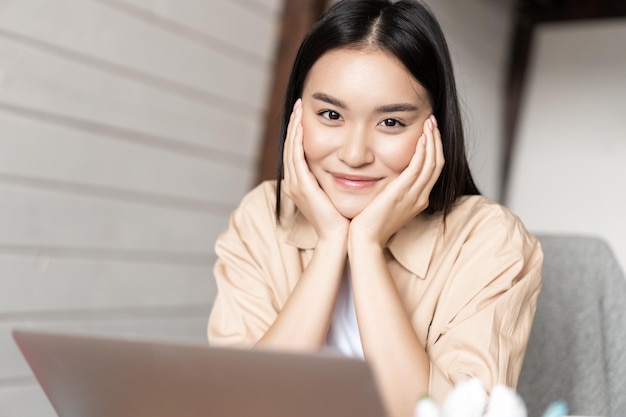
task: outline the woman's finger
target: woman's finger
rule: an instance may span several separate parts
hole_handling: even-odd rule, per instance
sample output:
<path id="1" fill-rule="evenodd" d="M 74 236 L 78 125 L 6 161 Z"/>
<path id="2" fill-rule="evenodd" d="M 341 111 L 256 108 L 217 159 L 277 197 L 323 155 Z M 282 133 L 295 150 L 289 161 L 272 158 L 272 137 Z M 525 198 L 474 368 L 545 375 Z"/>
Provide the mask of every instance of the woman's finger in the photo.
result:
<path id="1" fill-rule="evenodd" d="M 297 181 L 297 177 L 295 171 L 293 163 L 294 158 L 293 151 L 294 153 L 293 146 L 296 127 L 299 123 L 297 112 L 300 100 L 297 100 L 294 106 L 294 108 L 291 114 L 284 145 L 283 154 L 284 175 L 289 188 L 292 186 L 294 181 Z"/>
<path id="2" fill-rule="evenodd" d="M 428 170 L 429 159 L 432 157 L 430 149 L 432 146 L 428 124 L 428 118 L 424 123 L 422 133 L 415 146 L 415 154 L 405 171 L 409 170 L 410 176 L 410 182 L 406 193 L 408 197 L 413 195 L 416 200 L 420 195 L 425 184 L 425 180 L 424 179 Z"/>
<path id="3" fill-rule="evenodd" d="M 294 112 L 293 127 L 291 141 L 291 148 L 290 161 L 292 169 L 292 173 L 299 187 L 301 186 L 302 172 L 302 166 L 304 159 L 304 155 L 302 141 L 303 139 L 301 121 L 302 123 L 302 109 L 300 99 L 296 103 Z"/>
<path id="4" fill-rule="evenodd" d="M 294 125 L 292 137 L 292 160 L 294 164 L 294 168 L 297 170 L 299 168 L 298 166 L 304 159 L 302 127 L 301 123 L 302 121 L 302 113 L 301 102 L 297 101 L 295 106 L 294 113 Z"/>
<path id="5" fill-rule="evenodd" d="M 427 184 L 433 173 L 435 166 L 435 153 L 434 136 L 433 132 L 434 126 L 431 115 L 424 123 L 421 146 L 422 146 L 424 154 L 423 160 L 420 171 L 416 179 L 412 184 L 408 194 L 415 196 L 416 200 L 423 200 L 423 196 L 428 200 L 428 195 L 424 196 L 425 191 L 427 191 L 429 195 L 430 190 L 425 189 Z"/>
<path id="6" fill-rule="evenodd" d="M 438 128 L 436 120 L 434 116 L 432 116 L 433 126 L 432 132 L 433 136 L 434 165 L 434 169 L 426 186 L 429 193 L 432 189 L 437 181 L 442 171 L 443 167 L 445 163 L 443 151 L 443 146 L 440 132 Z"/>

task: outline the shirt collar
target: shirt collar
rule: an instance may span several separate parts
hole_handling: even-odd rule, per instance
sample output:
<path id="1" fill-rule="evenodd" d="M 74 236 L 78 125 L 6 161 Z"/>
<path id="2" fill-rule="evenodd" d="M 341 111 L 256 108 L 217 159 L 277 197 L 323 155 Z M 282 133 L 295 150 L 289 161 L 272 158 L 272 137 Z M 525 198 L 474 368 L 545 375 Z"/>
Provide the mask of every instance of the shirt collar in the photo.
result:
<path id="1" fill-rule="evenodd" d="M 386 245 L 396 261 L 406 269 L 418 277 L 424 279 L 428 270 L 438 237 L 443 233 L 443 223 L 441 214 L 432 215 L 421 213 L 408 223 L 393 236 Z M 292 220 L 283 226 L 287 234 L 287 243 L 304 250 L 315 248 L 318 238 L 313 226 L 299 210 L 295 210 Z"/>

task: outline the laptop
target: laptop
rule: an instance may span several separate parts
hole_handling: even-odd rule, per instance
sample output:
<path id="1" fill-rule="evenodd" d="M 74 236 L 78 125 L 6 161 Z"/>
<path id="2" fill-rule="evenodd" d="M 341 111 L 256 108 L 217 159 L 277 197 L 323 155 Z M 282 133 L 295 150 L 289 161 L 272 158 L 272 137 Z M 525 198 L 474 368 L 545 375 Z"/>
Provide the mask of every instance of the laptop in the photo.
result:
<path id="1" fill-rule="evenodd" d="M 291 353 L 263 350 L 251 350 L 211 347 L 205 344 L 194 344 L 57 333 L 18 329 L 13 331 L 13 336 L 39 383 L 60 417 L 318 417 L 385 417 L 385 412 L 368 364 L 362 360 L 322 353 L 316 354 Z"/>

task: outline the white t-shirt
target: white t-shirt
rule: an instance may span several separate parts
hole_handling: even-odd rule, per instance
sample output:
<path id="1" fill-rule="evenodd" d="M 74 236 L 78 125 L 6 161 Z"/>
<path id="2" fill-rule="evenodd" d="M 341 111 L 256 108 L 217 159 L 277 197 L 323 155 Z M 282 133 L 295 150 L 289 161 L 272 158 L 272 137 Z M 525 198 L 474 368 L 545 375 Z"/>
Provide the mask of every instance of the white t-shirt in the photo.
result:
<path id="1" fill-rule="evenodd" d="M 354 300 L 351 282 L 351 273 L 348 265 L 346 265 L 338 293 L 335 307 L 325 346 L 328 350 L 337 351 L 344 355 L 363 359 L 364 357 L 356 315 Z"/>

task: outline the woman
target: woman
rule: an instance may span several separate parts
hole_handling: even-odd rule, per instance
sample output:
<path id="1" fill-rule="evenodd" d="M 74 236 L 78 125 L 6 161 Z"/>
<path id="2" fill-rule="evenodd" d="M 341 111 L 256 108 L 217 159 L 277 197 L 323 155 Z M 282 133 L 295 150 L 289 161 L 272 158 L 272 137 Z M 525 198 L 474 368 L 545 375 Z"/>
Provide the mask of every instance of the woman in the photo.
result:
<path id="1" fill-rule="evenodd" d="M 289 82 L 284 112 L 278 182 L 265 182 L 248 194 L 232 217 L 230 227 L 218 240 L 215 274 L 219 291 L 209 321 L 209 341 L 215 345 L 250 346 L 309 351 L 332 349 L 365 358 L 372 367 L 390 416 L 411 416 L 418 398 L 427 393 L 440 402 L 457 381 L 477 376 L 488 388 L 498 383 L 516 386 L 540 286 L 542 253 L 538 242 L 508 210 L 480 196 L 466 162 L 463 131 L 450 58 L 441 28 L 426 7 L 414 1 L 343 0 L 328 10 L 310 31 L 300 47 Z"/>

